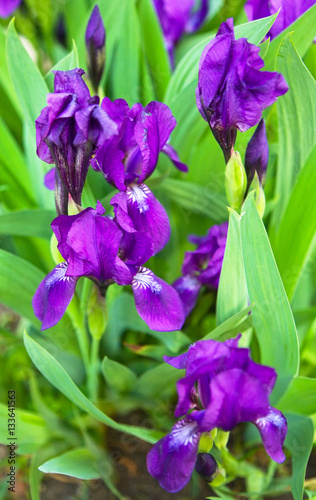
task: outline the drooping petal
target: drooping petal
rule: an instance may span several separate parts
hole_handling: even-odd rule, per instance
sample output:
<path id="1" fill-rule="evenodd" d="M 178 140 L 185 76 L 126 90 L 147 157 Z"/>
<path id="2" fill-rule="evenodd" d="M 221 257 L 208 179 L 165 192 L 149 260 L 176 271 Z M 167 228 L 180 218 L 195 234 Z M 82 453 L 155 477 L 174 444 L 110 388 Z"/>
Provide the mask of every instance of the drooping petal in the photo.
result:
<path id="1" fill-rule="evenodd" d="M 67 267 L 67 263 L 61 263 L 56 266 L 44 279 L 40 284 L 33 298 L 32 303 L 35 315 L 42 323 L 41 329 L 44 330 L 52 327 L 58 323 L 64 314 L 73 296 L 78 278 L 66 276 Z"/>
<path id="2" fill-rule="evenodd" d="M 119 193 L 120 196 L 116 195 L 111 199 L 111 204 L 114 208 L 114 212 L 118 223 L 124 230 L 131 232 L 136 230 L 147 233 L 153 240 L 153 247 L 154 255 L 162 249 L 168 241 L 170 236 L 170 226 L 168 216 L 164 208 L 145 184 L 132 184 L 127 188 L 125 193 Z"/>
<path id="3" fill-rule="evenodd" d="M 182 489 L 188 482 L 193 472 L 197 456 L 200 433 L 197 424 L 188 417 L 177 422 L 170 433 L 155 444 L 147 456 L 147 467 L 150 474 L 157 479 L 161 487 L 170 493 L 174 493 Z"/>
<path id="4" fill-rule="evenodd" d="M 264 417 L 260 418 L 253 422 L 257 427 L 261 435 L 262 441 L 267 453 L 275 462 L 282 463 L 285 459 L 285 455 L 282 449 L 287 433 L 287 421 L 283 414 L 278 410 L 271 407 L 268 414 Z"/>
<path id="5" fill-rule="evenodd" d="M 173 286 L 177 291 L 183 303 L 185 311 L 185 315 L 188 316 L 195 306 L 198 298 L 199 292 L 201 288 L 201 284 L 198 279 L 193 276 L 185 275 L 176 280 L 173 284 Z"/>
<path id="6" fill-rule="evenodd" d="M 178 155 L 174 148 L 169 144 L 166 144 L 163 148 L 162 150 L 170 159 L 173 163 L 177 169 L 183 172 L 187 172 L 188 168 L 186 164 L 182 163 L 179 159 Z"/>
<path id="7" fill-rule="evenodd" d="M 151 329 L 159 331 L 172 331 L 181 329 L 184 321 L 184 311 L 181 299 L 174 288 L 156 276 L 148 268 L 140 267 L 132 282 L 132 287 L 134 295 L 136 308 L 140 316 L 147 324 Z"/>

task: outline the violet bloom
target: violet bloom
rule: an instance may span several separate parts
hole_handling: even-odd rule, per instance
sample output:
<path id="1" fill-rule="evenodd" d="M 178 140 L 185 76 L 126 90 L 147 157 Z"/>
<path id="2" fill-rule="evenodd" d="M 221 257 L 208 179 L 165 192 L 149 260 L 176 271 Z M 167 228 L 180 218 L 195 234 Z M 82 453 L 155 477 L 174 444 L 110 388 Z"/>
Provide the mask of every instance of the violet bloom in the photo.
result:
<path id="1" fill-rule="evenodd" d="M 154 241 L 154 254 L 161 250 L 169 240 L 170 232 L 169 220 L 165 210 L 144 182 L 153 172 L 157 164 L 160 151 L 168 155 L 178 169 L 186 171 L 188 167 L 180 162 L 175 151 L 167 142 L 176 124 L 176 121 L 167 105 L 154 101 L 150 103 L 144 108 L 141 104 L 137 103 L 130 109 L 126 101 L 119 99 L 112 102 L 106 97 L 102 102 L 101 106 L 116 123 L 118 127 L 118 135 L 105 142 L 97 151 L 96 155 L 91 164 L 94 169 L 102 172 L 106 180 L 120 191 L 111 200 L 117 221 L 126 232 L 145 231 Z"/>
<path id="2" fill-rule="evenodd" d="M 6 18 L 10 16 L 19 6 L 20 5 L 22 0 L 0 0 L 0 18 Z"/>
<path id="3" fill-rule="evenodd" d="M 171 65 L 174 69 L 174 50 L 175 46 L 185 32 L 193 32 L 199 29 L 208 14 L 209 5 L 209 0 L 201 0 L 197 2 L 194 0 L 153 0 L 154 5 L 160 22 L 164 37 L 166 48 L 168 52 Z M 193 8 L 197 5 L 197 9 Z"/>
<path id="4" fill-rule="evenodd" d="M 249 356 L 249 349 L 238 348 L 239 336 L 222 343 L 213 340 L 199 341 L 190 347 L 187 353 L 174 357 L 164 356 L 164 361 L 178 369 L 186 369 L 185 376 L 176 383 L 179 398 L 175 413 L 175 417 L 183 417 L 174 426 L 170 433 L 156 443 L 147 455 L 147 467 L 150 474 L 158 480 L 160 485 L 169 492 L 178 492 L 188 483 L 195 466 L 198 452 L 199 440 L 203 433 L 218 428 L 229 431 L 242 422 L 252 422 L 258 429 L 266 451 L 273 460 L 280 463 L 286 460 L 282 448 L 287 432 L 287 421 L 280 411 L 270 406 L 269 397 L 276 381 L 277 374 L 273 368 L 254 363 Z"/>
<path id="5" fill-rule="evenodd" d="M 85 39 L 87 54 L 88 73 L 94 89 L 97 92 L 101 79 L 105 63 L 105 29 L 98 5 L 96 5 L 93 10 L 88 23 L 85 35 Z"/>
<path id="6" fill-rule="evenodd" d="M 269 148 L 267 139 L 265 123 L 262 118 L 247 146 L 245 157 L 245 168 L 247 175 L 248 189 L 250 185 L 256 172 L 257 172 L 260 183 L 262 186 L 264 184 L 268 162 L 269 154 Z"/>
<path id="7" fill-rule="evenodd" d="M 170 331 L 180 329 L 184 320 L 184 313 L 182 303 L 177 293 L 172 287 L 155 275 L 150 269 L 143 267 L 143 263 L 151 257 L 153 252 L 153 241 L 143 232 L 125 233 L 118 226 L 116 222 L 103 215 L 105 211 L 102 205 L 98 202 L 96 209 L 88 208 L 77 215 L 62 215 L 53 220 L 51 226 L 58 241 L 58 249 L 65 261 L 57 265 L 44 279 L 40 284 L 33 298 L 33 306 L 36 317 L 42 322 L 42 330 L 52 327 L 62 318 L 74 294 L 77 282 L 80 277 L 85 276 L 93 280 L 99 287 L 100 293 L 104 295 L 108 286 L 113 283 L 120 285 L 132 285 L 136 308 L 142 319 L 154 330 Z"/>
<path id="8" fill-rule="evenodd" d="M 77 204 L 81 205 L 81 196 L 91 157 L 96 147 L 100 146 L 104 141 L 117 132 L 117 125 L 99 105 L 99 100 L 97 96 L 91 98 L 89 90 L 82 78 L 84 71 L 78 68 L 70 71 L 54 71 L 55 76 L 54 85 L 54 92 L 47 95 L 48 106 L 43 109 L 36 121 L 37 155 L 44 161 L 50 164 L 55 163 L 56 169 L 56 187 L 55 192 L 56 204 L 58 213 L 67 213 L 68 192 Z"/>
<path id="9" fill-rule="evenodd" d="M 196 90 L 196 98 L 197 106 L 202 116 L 208 123 L 215 138 L 222 148 L 227 163 L 236 139 L 237 129 L 242 132 L 257 124 L 261 118 L 263 110 L 275 102 L 278 97 L 286 93 L 288 88 L 283 76 L 276 72 L 260 71 L 265 64 L 259 55 L 260 48 L 248 42 L 246 38 L 235 40 L 233 22 L 232 18 L 222 23 L 216 36 L 205 48 L 202 54 L 199 65 L 199 75 L 198 86 Z"/>
<path id="10" fill-rule="evenodd" d="M 185 253 L 184 261 L 182 267 L 182 272 L 183 276 L 177 279 L 173 284 L 174 288 L 178 291 L 184 305 L 186 316 L 191 312 L 195 305 L 201 288 L 203 285 L 216 290 L 218 287 L 225 249 L 227 237 L 228 223 L 225 222 L 220 225 L 215 225 L 210 228 L 206 236 L 201 237 L 194 235 L 189 236 L 189 241 L 197 245 L 197 249 L 193 251 L 189 251 Z"/>
<path id="11" fill-rule="evenodd" d="M 290 25 L 306 11 L 315 4 L 315 0 L 248 0 L 245 5 L 245 10 L 249 21 L 251 21 L 276 14 L 281 9 L 273 25 L 267 35 L 267 37 L 274 38 Z"/>

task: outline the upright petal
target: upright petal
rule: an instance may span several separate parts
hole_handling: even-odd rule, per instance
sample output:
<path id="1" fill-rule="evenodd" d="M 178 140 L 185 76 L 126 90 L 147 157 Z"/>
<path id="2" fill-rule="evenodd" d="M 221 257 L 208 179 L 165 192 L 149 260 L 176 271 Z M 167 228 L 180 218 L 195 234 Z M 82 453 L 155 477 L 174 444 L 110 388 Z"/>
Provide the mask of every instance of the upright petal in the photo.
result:
<path id="1" fill-rule="evenodd" d="M 78 278 L 66 276 L 67 267 L 67 263 L 61 263 L 56 266 L 44 279 L 40 284 L 33 298 L 32 303 L 35 315 L 42 323 L 41 329 L 44 330 L 52 327 L 58 323 L 64 314 L 73 296 Z"/>
<path id="2" fill-rule="evenodd" d="M 148 268 L 140 267 L 132 282 L 132 287 L 134 295 L 136 308 L 140 316 L 147 324 L 151 329 L 159 331 L 172 331 L 181 329 L 184 321 L 184 309 L 180 297 L 174 288 L 156 276 Z"/>
<path id="3" fill-rule="evenodd" d="M 282 449 L 287 433 L 287 421 L 283 414 L 278 410 L 271 407 L 268 414 L 264 417 L 258 419 L 253 422 L 257 427 L 261 435 L 262 441 L 267 453 L 275 462 L 282 463 L 285 459 L 285 455 Z"/>
<path id="4" fill-rule="evenodd" d="M 77 68 L 72 70 L 66 71 L 55 70 L 53 72 L 55 76 L 54 81 L 54 93 L 68 93 L 76 95 L 80 106 L 85 106 L 90 98 L 90 93 L 88 88 L 82 77 L 84 70 Z"/>
<path id="5" fill-rule="evenodd" d="M 111 203 L 114 208 L 114 212 L 118 223 L 124 230 L 131 232 L 136 230 L 147 233 L 153 239 L 153 248 L 154 254 L 158 253 L 168 242 L 170 235 L 170 226 L 168 216 L 164 208 L 145 184 L 132 184 L 127 188 L 125 193 L 119 193 L 120 196 L 116 195 L 112 198 Z"/>
<path id="6" fill-rule="evenodd" d="M 139 113 L 135 127 L 135 138 L 140 149 L 143 159 L 142 168 L 139 180 L 139 182 L 142 182 L 151 175 L 156 166 L 160 152 L 166 144 L 172 131 L 176 125 L 176 121 L 170 109 L 166 104 L 156 101 L 152 101 Z"/>
<path id="7" fill-rule="evenodd" d="M 94 158 L 90 163 L 94 170 L 102 172 L 107 182 L 111 184 L 121 191 L 125 191 L 125 168 L 123 163 L 124 153 L 120 147 L 120 142 L 124 129 L 124 125 L 122 125 L 119 130 L 118 135 L 113 136 L 100 147 L 98 149 Z"/>
<path id="8" fill-rule="evenodd" d="M 156 443 L 147 455 L 147 467 L 150 474 L 157 479 L 161 487 L 171 493 L 179 492 L 189 481 L 195 466 L 197 456 L 200 434 L 197 424 L 188 417 L 177 422 L 169 434 Z"/>

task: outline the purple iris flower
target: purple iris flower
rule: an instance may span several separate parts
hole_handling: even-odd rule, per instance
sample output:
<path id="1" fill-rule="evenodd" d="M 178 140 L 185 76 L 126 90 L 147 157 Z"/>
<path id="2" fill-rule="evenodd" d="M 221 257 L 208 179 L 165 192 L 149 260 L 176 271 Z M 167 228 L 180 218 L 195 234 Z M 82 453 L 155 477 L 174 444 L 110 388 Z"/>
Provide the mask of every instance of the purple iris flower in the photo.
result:
<path id="1" fill-rule="evenodd" d="M 197 2 L 194 0 L 153 0 L 154 5 L 161 25 L 164 36 L 166 48 L 168 52 L 172 68 L 174 68 L 174 50 L 175 46 L 185 32 L 186 33 L 193 32 L 199 29 L 208 14 L 209 6 L 209 0 L 200 0 Z"/>
<path id="2" fill-rule="evenodd" d="M 97 92 L 101 79 L 104 68 L 105 62 L 105 27 L 100 12 L 99 7 L 96 5 L 93 10 L 88 23 L 85 35 L 85 40 L 87 52 L 87 57 L 88 73 L 94 89 Z"/>
<path id="3" fill-rule="evenodd" d="M 183 276 L 177 279 L 173 284 L 174 288 L 178 291 L 184 305 L 186 316 L 191 312 L 195 305 L 201 288 L 203 285 L 216 290 L 218 287 L 225 249 L 227 237 L 228 223 L 225 222 L 220 225 L 215 225 L 210 228 L 206 236 L 201 237 L 194 235 L 189 236 L 189 241 L 197 246 L 196 250 L 186 252 L 182 267 L 182 272 Z"/>
<path id="4" fill-rule="evenodd" d="M 275 14 L 281 9 L 276 19 L 267 36 L 273 39 L 290 25 L 306 11 L 315 4 L 315 0 L 248 0 L 245 5 L 245 10 L 249 21 L 255 20 Z"/>
<path id="5" fill-rule="evenodd" d="M 237 129 L 242 132 L 257 124 L 260 120 L 264 109 L 274 103 L 278 97 L 286 93 L 288 88 L 283 76 L 276 72 L 260 71 L 265 64 L 259 55 L 259 47 L 248 42 L 246 38 L 235 40 L 233 22 L 232 18 L 222 23 L 216 36 L 205 48 L 200 59 L 198 86 L 196 90 L 196 98 L 197 106 L 202 116 L 208 123 L 215 138 L 222 148 L 227 163 L 229 159 L 236 139 Z"/>
<path id="6" fill-rule="evenodd" d="M 273 460 L 280 463 L 286 460 L 282 448 L 287 432 L 287 422 L 282 413 L 269 405 L 269 396 L 275 384 L 277 375 L 273 368 L 254 363 L 249 356 L 249 349 L 238 348 L 239 336 L 222 343 L 213 340 L 199 341 L 190 347 L 187 353 L 174 357 L 164 356 L 164 361 L 178 369 L 186 369 L 185 376 L 177 382 L 177 389 L 179 398 L 175 413 L 175 417 L 183 417 L 174 426 L 170 433 L 155 444 L 147 456 L 147 467 L 150 474 L 157 479 L 162 487 L 169 492 L 177 492 L 185 486 L 190 478 L 196 463 L 199 441 L 203 433 L 218 428 L 229 431 L 242 422 L 253 422 L 259 430 L 266 451 Z"/>
<path id="7" fill-rule="evenodd" d="M 170 232 L 169 220 L 165 210 L 144 182 L 153 172 L 157 164 L 160 151 L 168 155 L 178 169 L 186 172 L 187 168 L 179 159 L 174 149 L 167 142 L 176 124 L 176 121 L 167 105 L 153 101 L 144 108 L 141 104 L 137 103 L 130 109 L 126 101 L 119 99 L 112 102 L 107 97 L 102 101 L 101 108 L 116 122 L 118 129 L 118 134 L 102 144 L 91 163 L 92 167 L 96 170 L 102 171 L 106 180 L 120 191 L 111 200 L 117 221 L 126 232 L 145 231 L 152 239 L 154 243 L 154 254 L 161 250 L 169 240 Z"/>
<path id="8" fill-rule="evenodd" d="M 245 168 L 247 175 L 248 187 L 249 187 L 253 179 L 255 172 L 257 172 L 259 180 L 262 186 L 264 184 L 268 162 L 269 154 L 269 148 L 267 139 L 265 123 L 262 118 L 247 146 L 245 157 Z"/>
<path id="9" fill-rule="evenodd" d="M 181 329 L 184 319 L 184 314 L 182 302 L 174 288 L 156 276 L 150 269 L 143 267 L 143 263 L 147 261 L 153 254 L 153 243 L 150 237 L 142 232 L 125 232 L 120 229 L 116 221 L 104 216 L 105 210 L 98 201 L 96 209 L 88 208 L 76 215 L 60 215 L 52 222 L 51 226 L 58 241 L 58 249 L 65 261 L 57 265 L 44 279 L 40 284 L 33 298 L 33 306 L 36 317 L 42 322 L 42 330 L 52 327 L 62 318 L 74 294 L 77 282 L 80 277 L 85 276 L 93 280 L 99 287 L 100 293 L 105 295 L 107 287 L 114 282 L 120 285 L 127 285 L 131 284 L 135 300 L 136 308 L 142 319 L 154 330 L 169 331 Z"/>
<path id="10" fill-rule="evenodd" d="M 21 3 L 22 0 L 0 0 L 0 18 L 4 18 L 8 17 L 18 8 Z"/>
<path id="11" fill-rule="evenodd" d="M 99 105 L 99 98 L 90 96 L 89 90 L 82 78 L 84 71 L 78 68 L 70 71 L 55 71 L 54 92 L 47 95 L 48 106 L 43 109 L 36 121 L 37 153 L 40 159 L 50 164 L 55 162 L 56 170 L 56 188 L 55 192 L 57 209 L 58 213 L 67 213 L 68 192 L 77 204 L 81 205 L 81 196 L 91 157 L 95 150 L 99 146 L 107 139 L 117 132 L 117 125 Z"/>

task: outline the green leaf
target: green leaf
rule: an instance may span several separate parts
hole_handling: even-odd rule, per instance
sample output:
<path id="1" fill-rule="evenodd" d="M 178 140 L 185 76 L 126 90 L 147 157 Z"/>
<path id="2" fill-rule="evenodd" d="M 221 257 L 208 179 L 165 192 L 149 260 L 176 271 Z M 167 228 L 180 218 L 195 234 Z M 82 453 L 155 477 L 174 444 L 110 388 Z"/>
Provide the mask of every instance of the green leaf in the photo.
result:
<path id="1" fill-rule="evenodd" d="M 245 276 L 242 252 L 240 229 L 240 218 L 234 211 L 230 210 L 230 214 L 227 240 L 222 268 L 220 278 L 216 307 L 216 321 L 219 325 L 246 307 L 248 302 L 248 294 Z"/>
<path id="2" fill-rule="evenodd" d="M 263 223 L 258 213 L 251 193 L 244 204 L 241 222 L 241 237 L 246 279 L 250 301 L 255 303 L 255 307 L 252 313 L 255 328 L 261 354 L 261 363 L 275 368 L 278 374 L 278 378 L 274 394 L 275 398 L 280 397 L 291 379 L 297 374 L 299 361 L 299 350 L 297 333 L 292 313 L 281 278 L 279 274 Z"/>
<path id="3" fill-rule="evenodd" d="M 52 232 L 50 224 L 56 215 L 55 212 L 39 209 L 37 210 L 24 210 L 8 213 L 0 214 L 0 234 L 6 235 L 38 237 L 48 239 L 52 236 Z"/>
<path id="4" fill-rule="evenodd" d="M 100 474 L 98 471 L 96 456 L 87 448 L 77 448 L 67 452 L 46 462 L 39 467 L 39 470 L 45 473 L 61 474 L 78 478 L 78 479 L 87 480 L 96 479 L 100 478 Z"/>
<path id="5" fill-rule="evenodd" d="M 25 147 L 34 150 L 33 156 L 27 153 L 30 177 L 35 190 L 39 203 L 45 205 L 47 196 L 47 190 L 43 184 L 44 164 L 36 158 L 36 150 L 35 129 L 34 122 L 40 114 L 42 108 L 46 107 L 46 97 L 48 90 L 44 80 L 37 67 L 28 54 L 16 32 L 13 19 L 8 26 L 7 37 L 7 63 L 9 71 L 14 87 L 22 108 L 25 119 L 24 130 Z"/>
<path id="6" fill-rule="evenodd" d="M 8 26 L 7 37 L 7 64 L 12 81 L 23 110 L 23 114 L 34 124 L 35 119 L 39 116 L 41 110 L 46 104 L 46 97 L 48 90 L 44 80 L 37 67 L 28 54 L 16 32 L 13 19 Z"/>
<path id="7" fill-rule="evenodd" d="M 0 117 L 0 162 L 1 166 L 0 175 L 1 184 L 7 184 L 8 188 L 8 194 L 10 201 L 12 198 L 12 208 L 19 208 L 27 205 L 31 206 L 35 204 L 35 200 L 31 185 L 30 178 L 28 174 L 27 167 L 21 150 L 19 146 L 4 121 Z M 5 195 L 5 200 L 8 198 Z"/>
<path id="8" fill-rule="evenodd" d="M 279 152 L 275 195 L 278 200 L 274 211 L 272 220 L 275 227 L 279 226 L 283 212 L 287 203 L 294 183 L 298 173 L 305 163 L 316 143 L 316 85 L 315 81 L 300 58 L 293 44 L 291 33 L 283 40 L 278 50 L 276 64 L 276 70 L 282 73 L 290 89 L 285 95 L 279 98 L 277 104 L 278 118 Z"/>
<path id="9" fill-rule="evenodd" d="M 202 338 L 202 340 L 212 339 L 215 340 L 220 339 L 221 341 L 234 336 L 237 328 L 239 334 L 250 327 L 249 320 L 250 317 L 252 323 L 252 319 L 249 315 L 256 305 L 252 304 L 247 307 L 222 323 L 218 327 Z M 242 326 L 245 325 L 245 328 Z"/>
<path id="10" fill-rule="evenodd" d="M 46 379 L 63 394 L 78 407 L 99 421 L 116 430 L 130 434 L 150 443 L 155 443 L 157 439 L 157 434 L 155 431 L 126 424 L 120 424 L 116 422 L 101 411 L 88 400 L 75 384 L 63 368 L 49 353 L 33 340 L 24 332 L 24 343 L 27 351 L 34 364 Z"/>
<path id="11" fill-rule="evenodd" d="M 39 325 L 39 321 L 35 318 L 31 302 L 34 294 L 39 284 L 44 277 L 43 272 L 23 259 L 0 249 L 0 302 L 10 307 L 22 316 L 29 320 L 35 325 Z"/>
<path id="12" fill-rule="evenodd" d="M 141 44 L 140 43 L 140 32 L 139 21 L 134 1 L 126 1 L 120 4 L 120 14 L 123 27 L 121 31 L 119 40 L 115 50 L 115 56 L 112 60 L 111 70 L 110 74 L 112 98 L 123 98 L 128 102 L 130 106 L 139 101 L 140 91 L 140 62 L 139 64 Z"/>
<path id="13" fill-rule="evenodd" d="M 303 490 L 307 463 L 312 449 L 314 430 L 312 420 L 304 416 L 300 416 L 291 414 L 285 414 L 288 422 L 288 433 L 285 441 L 285 445 L 290 451 L 292 455 L 292 493 L 295 500 L 302 500 L 303 496 Z"/>
<path id="14" fill-rule="evenodd" d="M 315 202 L 316 180 L 316 171 L 315 167 L 316 159 L 316 146 L 305 164 L 298 177 L 291 194 L 278 232 L 274 239 L 273 247 L 281 276 L 289 299 L 291 300 L 310 256 L 316 231 L 316 206 Z"/>
<path id="15" fill-rule="evenodd" d="M 293 379 L 291 383 L 286 392 L 278 403 L 278 408 L 283 412 L 289 412 L 302 414 L 307 416 L 316 413 L 316 379 L 305 377 L 298 377 Z"/>
<path id="16" fill-rule="evenodd" d="M 141 34 L 141 38 L 149 68 L 158 100 L 162 100 L 169 80 L 171 75 L 171 71 L 167 52 L 165 48 L 162 31 L 152 4 L 150 0 L 140 0 L 138 8 L 139 14 Z"/>
<path id="17" fill-rule="evenodd" d="M 122 393 L 131 391 L 136 383 L 137 378 L 135 374 L 131 369 L 124 365 L 116 361 L 112 360 L 105 356 L 102 362 L 101 368 L 105 379 L 109 387 L 113 388 Z"/>
<path id="18" fill-rule="evenodd" d="M 205 186 L 186 181 L 168 178 L 159 187 L 168 197 L 187 210 L 193 213 L 201 214 L 212 219 L 216 223 L 220 223 L 227 220 L 227 210 L 225 198 L 219 193 L 212 190 Z"/>
<path id="19" fill-rule="evenodd" d="M 20 409 L 17 408 L 15 412 L 17 424 L 16 433 L 18 444 L 18 453 L 28 455 L 32 454 L 47 441 L 50 437 L 49 429 L 47 427 L 44 420 L 40 416 L 35 413 Z M 0 443 L 7 444 L 7 440 L 8 436 L 7 432 L 8 426 L 8 406 L 0 403 Z"/>
<path id="20" fill-rule="evenodd" d="M 45 81 L 50 91 L 53 92 L 54 88 L 54 74 L 51 72 L 56 70 L 65 71 L 73 69 L 79 67 L 78 54 L 77 48 L 73 39 L 73 47 L 72 51 L 68 54 L 55 65 L 51 69 L 45 76 Z"/>
<path id="21" fill-rule="evenodd" d="M 162 397 L 167 394 L 174 393 L 176 388 L 175 384 L 184 374 L 184 370 L 179 370 L 166 363 L 161 363 L 143 373 L 137 380 L 136 391 L 142 395 L 149 398 Z"/>

